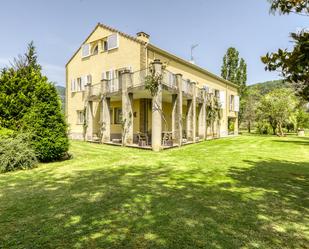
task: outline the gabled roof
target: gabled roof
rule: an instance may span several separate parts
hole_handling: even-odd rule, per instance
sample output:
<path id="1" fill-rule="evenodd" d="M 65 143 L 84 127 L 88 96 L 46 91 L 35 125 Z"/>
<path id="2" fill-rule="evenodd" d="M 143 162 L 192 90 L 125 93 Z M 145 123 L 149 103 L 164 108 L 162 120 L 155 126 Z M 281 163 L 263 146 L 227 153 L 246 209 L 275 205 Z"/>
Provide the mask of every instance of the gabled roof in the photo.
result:
<path id="1" fill-rule="evenodd" d="M 118 30 L 107 25 L 100 23 L 99 22 L 90 34 L 84 41 L 74 54 L 66 64 L 66 66 L 67 66 L 77 53 L 81 47 L 89 38 L 95 31 L 98 27 L 101 27 L 111 31 L 112 32 L 117 33 L 131 40 L 146 46 L 151 49 L 156 51 L 169 57 L 196 70 L 206 74 L 209 76 L 214 78 L 220 81 L 225 84 L 227 84 L 233 87 L 238 88 L 239 88 L 239 86 L 216 75 L 212 73 L 207 70 L 189 62 L 158 47 L 149 43 L 147 43 L 137 38 L 125 33 Z"/>
<path id="2" fill-rule="evenodd" d="M 81 47 L 90 37 L 96 30 L 99 26 L 100 27 L 104 28 L 112 32 L 117 33 L 131 40 L 139 43 L 143 45 L 147 44 L 143 41 L 132 36 L 122 32 L 118 30 L 104 24 L 98 23 L 93 30 L 82 43 L 81 45 L 76 51 L 66 64 L 66 66 L 67 66 L 77 53 Z"/>

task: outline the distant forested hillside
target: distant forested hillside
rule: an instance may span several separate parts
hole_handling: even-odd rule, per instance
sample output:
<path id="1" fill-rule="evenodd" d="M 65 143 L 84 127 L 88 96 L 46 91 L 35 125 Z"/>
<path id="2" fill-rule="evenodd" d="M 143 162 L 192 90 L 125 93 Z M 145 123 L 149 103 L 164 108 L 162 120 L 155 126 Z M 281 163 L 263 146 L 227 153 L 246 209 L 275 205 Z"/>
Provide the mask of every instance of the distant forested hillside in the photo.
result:
<path id="1" fill-rule="evenodd" d="M 257 83 L 249 86 L 252 90 L 256 90 L 262 95 L 264 95 L 268 93 L 273 90 L 281 88 L 289 88 L 291 87 L 289 83 L 285 82 L 282 80 L 275 80 L 273 81 L 269 81 L 261 83 Z"/>
<path id="2" fill-rule="evenodd" d="M 58 86 L 57 84 L 56 88 L 61 99 L 62 105 L 62 109 L 64 112 L 65 108 L 65 92 L 66 88 L 62 86 Z"/>

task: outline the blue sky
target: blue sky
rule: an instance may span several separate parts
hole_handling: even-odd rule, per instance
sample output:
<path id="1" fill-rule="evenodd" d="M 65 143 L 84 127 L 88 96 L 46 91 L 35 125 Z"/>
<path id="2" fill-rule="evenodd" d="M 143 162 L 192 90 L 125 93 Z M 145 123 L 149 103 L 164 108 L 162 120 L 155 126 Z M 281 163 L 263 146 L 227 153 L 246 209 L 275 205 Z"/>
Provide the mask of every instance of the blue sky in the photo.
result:
<path id="1" fill-rule="evenodd" d="M 24 52 L 29 41 L 33 40 L 38 50 L 39 60 L 43 67 L 44 73 L 53 81 L 63 86 L 65 81 L 65 64 L 98 22 L 106 24 L 132 35 L 139 31 L 143 31 L 151 35 L 150 39 L 152 43 L 185 59 L 190 59 L 190 45 L 199 44 L 194 53 L 196 63 L 201 66 L 219 75 L 222 62 L 222 58 L 228 47 L 235 46 L 248 64 L 248 84 L 279 78 L 278 73 L 265 72 L 259 57 L 270 51 L 274 51 L 278 48 L 290 48 L 291 44 L 289 36 L 289 32 L 295 31 L 300 28 L 308 28 L 309 23 L 307 18 L 293 14 L 289 16 L 275 15 L 269 14 L 269 3 L 265 0 L 164 0 L 143 1 L 139 0 L 122 1 L 88 0 L 19 0 L 2 1 L 0 20 L 1 25 L 0 52 L 0 67 L 6 65 L 16 56 Z"/>

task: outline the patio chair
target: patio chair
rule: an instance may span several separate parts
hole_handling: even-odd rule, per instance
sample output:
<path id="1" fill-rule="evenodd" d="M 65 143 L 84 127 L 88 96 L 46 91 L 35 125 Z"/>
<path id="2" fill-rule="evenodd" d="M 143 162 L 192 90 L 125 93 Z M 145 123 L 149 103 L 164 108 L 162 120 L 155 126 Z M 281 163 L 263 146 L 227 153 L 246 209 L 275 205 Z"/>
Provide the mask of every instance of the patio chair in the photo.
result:
<path id="1" fill-rule="evenodd" d="M 148 138 L 147 134 L 139 132 L 137 134 L 138 141 L 138 145 L 142 147 L 147 146 L 148 144 Z"/>

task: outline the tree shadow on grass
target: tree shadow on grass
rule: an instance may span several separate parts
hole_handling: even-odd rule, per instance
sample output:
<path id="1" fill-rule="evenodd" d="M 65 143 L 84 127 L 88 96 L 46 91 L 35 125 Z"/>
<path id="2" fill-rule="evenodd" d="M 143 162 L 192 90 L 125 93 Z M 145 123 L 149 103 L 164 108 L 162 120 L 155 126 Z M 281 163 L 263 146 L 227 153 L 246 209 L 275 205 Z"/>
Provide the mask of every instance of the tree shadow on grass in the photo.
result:
<path id="1" fill-rule="evenodd" d="M 309 164 L 274 161 L 243 161 L 251 167 L 245 168 L 231 168 L 227 173 L 227 177 L 215 182 L 216 172 L 203 173 L 198 168 L 181 171 L 163 163 L 154 167 L 121 165 L 107 169 L 85 170 L 76 173 L 55 178 L 52 172 L 37 173 L 36 177 L 20 179 L 18 184 L 7 183 L 7 193 L 0 197 L 0 231 L 2 236 L 0 240 L 4 248 L 154 248 L 304 248 L 308 248 L 308 238 L 305 234 L 305 227 L 308 221 L 308 184 Z M 24 186 L 28 186 L 26 193 Z"/>
<path id="2" fill-rule="evenodd" d="M 309 149 L 309 139 L 302 139 L 304 138 L 300 139 L 299 138 L 296 140 L 287 140 L 281 139 L 283 140 L 276 139 L 278 140 L 272 140 L 275 142 L 289 144 L 301 145 L 308 146 L 308 151 Z"/>

